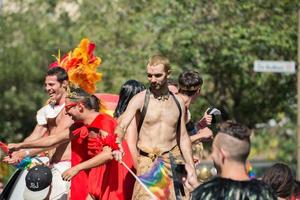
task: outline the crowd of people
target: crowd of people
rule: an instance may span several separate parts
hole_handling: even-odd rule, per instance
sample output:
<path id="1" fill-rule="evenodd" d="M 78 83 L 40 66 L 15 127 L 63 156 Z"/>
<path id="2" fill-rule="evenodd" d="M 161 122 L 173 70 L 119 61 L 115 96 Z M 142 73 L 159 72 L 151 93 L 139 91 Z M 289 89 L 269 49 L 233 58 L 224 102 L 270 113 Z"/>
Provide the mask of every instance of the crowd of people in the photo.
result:
<path id="1" fill-rule="evenodd" d="M 200 121 L 194 124 L 189 110 L 191 105 L 199 97 L 203 81 L 199 73 L 192 70 L 183 71 L 176 82 L 170 82 L 171 68 L 170 62 L 165 56 L 155 55 L 150 58 L 146 67 L 147 77 L 150 87 L 146 88 L 143 84 L 135 80 L 129 80 L 121 86 L 118 103 L 113 116 L 106 114 L 103 102 L 92 93 L 81 87 L 75 86 L 69 78 L 68 68 L 58 65 L 48 70 L 45 77 L 45 89 L 50 97 L 47 104 L 37 112 L 37 124 L 32 133 L 23 142 L 8 144 L 9 149 L 12 153 L 4 158 L 5 163 L 16 165 L 29 156 L 49 157 L 50 162 L 29 168 L 25 179 L 26 185 L 23 199 L 38 200 L 44 199 L 99 200 L 108 200 L 181 199 L 230 199 L 234 200 L 241 199 L 299 199 L 299 184 L 295 179 L 289 167 L 283 164 L 276 164 L 266 172 L 262 179 L 250 179 L 246 171 L 246 163 L 251 148 L 250 135 L 251 131 L 245 126 L 233 121 L 226 121 L 219 124 L 217 135 L 213 133 L 209 126 L 212 122 L 212 115 L 205 111 Z M 202 140 L 213 140 L 211 157 L 217 170 L 217 176 L 208 181 L 197 178 L 195 162 L 201 160 Z"/>

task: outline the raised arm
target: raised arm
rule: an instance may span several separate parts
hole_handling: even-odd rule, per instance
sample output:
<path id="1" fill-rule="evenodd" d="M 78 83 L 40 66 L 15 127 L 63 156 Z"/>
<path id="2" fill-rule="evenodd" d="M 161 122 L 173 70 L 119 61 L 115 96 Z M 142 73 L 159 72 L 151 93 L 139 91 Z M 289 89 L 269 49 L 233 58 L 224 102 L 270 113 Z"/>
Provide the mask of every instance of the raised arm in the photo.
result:
<path id="1" fill-rule="evenodd" d="M 195 141 L 211 140 L 213 138 L 213 134 L 211 130 L 209 128 L 205 127 L 206 128 L 201 129 L 194 135 L 190 136 L 190 139 L 192 143 L 197 142 Z"/>

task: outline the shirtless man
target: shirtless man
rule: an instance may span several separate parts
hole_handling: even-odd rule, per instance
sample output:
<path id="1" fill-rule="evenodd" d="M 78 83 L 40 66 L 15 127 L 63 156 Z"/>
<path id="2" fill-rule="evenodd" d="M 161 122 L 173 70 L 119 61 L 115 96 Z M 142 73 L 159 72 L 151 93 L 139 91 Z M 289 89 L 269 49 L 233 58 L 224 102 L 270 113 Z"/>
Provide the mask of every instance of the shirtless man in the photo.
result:
<path id="1" fill-rule="evenodd" d="M 59 134 L 70 127 L 73 123 L 73 121 L 70 116 L 66 115 L 64 111 L 67 83 L 68 85 L 68 76 L 65 70 L 59 67 L 55 67 L 48 70 L 45 79 L 45 89 L 50 97 L 48 104 L 42 108 L 37 112 L 37 124 L 30 136 L 25 139 L 26 142 L 36 140 L 45 136 L 46 135 L 54 135 Z M 68 183 L 62 180 L 61 175 L 66 169 L 70 168 L 71 148 L 70 144 L 68 142 L 61 144 L 50 150 L 50 164 L 52 167 L 53 181 L 52 179 L 53 184 L 50 199 L 67 199 L 68 189 Z M 5 157 L 4 162 L 11 164 L 15 164 L 19 162 L 26 156 L 34 156 L 46 150 L 44 149 L 31 149 L 29 150 L 20 150 L 12 153 L 11 157 Z"/>
<path id="2" fill-rule="evenodd" d="M 118 120 L 119 123 L 115 131 L 118 135 L 117 142 L 120 144 L 130 123 L 137 113 L 141 114 L 144 106 L 147 107 L 144 120 L 141 120 L 142 125 L 138 137 L 138 142 L 137 146 L 139 150 L 139 155 L 137 161 L 137 175 L 141 175 L 149 171 L 153 164 L 160 158 L 167 164 L 169 160 L 169 152 L 171 152 L 177 160 L 181 159 L 183 157 L 188 175 L 188 180 L 195 177 L 195 170 L 192 156 L 191 143 L 185 127 L 185 121 L 184 117 L 185 109 L 183 102 L 177 100 L 177 97 L 172 95 L 169 91 L 167 81 L 171 71 L 169 61 L 167 58 L 160 56 L 154 56 L 150 58 L 147 67 L 147 76 L 150 83 L 150 89 L 139 93 L 133 97 L 125 111 Z M 132 199 L 151 199 L 144 190 L 139 183 L 136 182 Z M 175 199 L 173 183 L 168 188 L 171 193 L 166 196 L 160 196 L 160 198 L 167 199 Z M 122 156 L 121 152 L 114 152 L 114 155 L 117 160 L 120 160 Z M 148 106 L 145 103 L 145 99 L 149 98 Z M 170 167 L 168 173 L 170 178 Z M 163 165 L 168 167 L 171 165 Z M 121 144 L 120 149 L 122 149 Z"/>

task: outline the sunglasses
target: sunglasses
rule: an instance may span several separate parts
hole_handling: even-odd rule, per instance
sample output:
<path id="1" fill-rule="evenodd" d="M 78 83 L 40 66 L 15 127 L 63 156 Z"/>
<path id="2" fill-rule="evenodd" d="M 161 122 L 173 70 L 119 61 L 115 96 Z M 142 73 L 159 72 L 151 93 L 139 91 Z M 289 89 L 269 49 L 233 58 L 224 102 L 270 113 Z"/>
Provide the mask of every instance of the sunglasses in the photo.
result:
<path id="1" fill-rule="evenodd" d="M 71 109 L 71 108 L 76 106 L 78 103 L 71 103 L 67 105 L 65 105 L 65 110 L 67 111 Z"/>

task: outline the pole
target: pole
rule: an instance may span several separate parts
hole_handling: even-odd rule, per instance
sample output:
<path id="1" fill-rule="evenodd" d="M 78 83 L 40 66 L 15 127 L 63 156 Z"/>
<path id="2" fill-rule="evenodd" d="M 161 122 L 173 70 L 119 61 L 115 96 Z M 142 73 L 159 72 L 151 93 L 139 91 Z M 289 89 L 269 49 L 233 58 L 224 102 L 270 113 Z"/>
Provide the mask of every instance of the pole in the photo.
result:
<path id="1" fill-rule="evenodd" d="M 300 68 L 299 70 L 300 66 L 300 10 L 298 10 L 298 46 L 297 71 L 297 179 L 300 180 Z"/>

